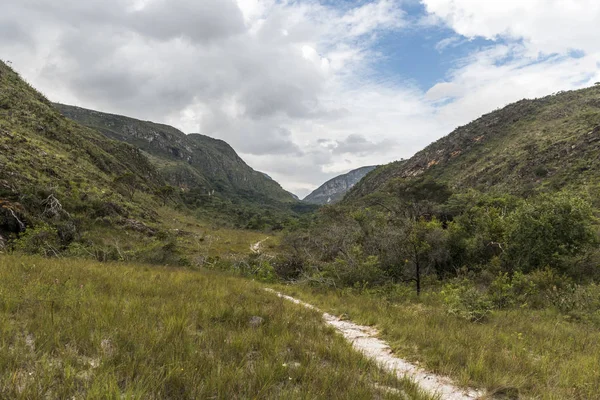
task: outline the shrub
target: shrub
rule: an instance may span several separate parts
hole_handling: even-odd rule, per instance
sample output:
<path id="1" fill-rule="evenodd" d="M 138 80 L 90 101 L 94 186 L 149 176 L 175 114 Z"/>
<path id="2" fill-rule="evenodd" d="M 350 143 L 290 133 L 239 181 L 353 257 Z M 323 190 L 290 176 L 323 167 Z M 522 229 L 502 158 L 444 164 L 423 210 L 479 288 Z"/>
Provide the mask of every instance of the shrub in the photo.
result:
<path id="1" fill-rule="evenodd" d="M 464 281 L 457 283 L 450 283 L 445 285 L 441 293 L 444 302 L 447 308 L 449 314 L 474 322 L 484 322 L 493 309 L 493 305 L 486 295 L 480 291 L 468 281 Z"/>
<path id="2" fill-rule="evenodd" d="M 16 250 L 31 254 L 38 254 L 46 256 L 58 256 L 60 244 L 58 234 L 56 229 L 48 225 L 40 225 L 36 227 L 27 229 L 15 242 L 15 250 Z"/>
<path id="3" fill-rule="evenodd" d="M 338 284 L 342 286 L 353 286 L 360 285 L 364 286 L 375 285 L 383 282 L 385 276 L 379 265 L 378 256 L 369 256 L 364 254 L 360 246 L 353 246 L 349 252 L 338 257 L 332 264 L 328 264 L 325 270 L 327 276 L 331 278 Z"/>
<path id="4" fill-rule="evenodd" d="M 277 275 L 273 266 L 263 255 L 257 254 L 250 254 L 248 257 L 233 263 L 221 263 L 217 268 L 231 270 L 243 276 L 253 278 L 260 281 L 270 283 L 277 281 Z"/>
<path id="5" fill-rule="evenodd" d="M 527 202 L 520 206 L 510 218 L 507 234 L 507 250 L 504 254 L 507 262 L 512 269 L 518 269 L 527 272 L 548 266 L 554 268 L 562 268 L 566 266 L 565 260 L 583 253 L 588 248 L 597 242 L 597 235 L 592 226 L 593 216 L 590 203 L 581 198 L 564 193 L 551 195 L 544 195 Z"/>
<path id="6" fill-rule="evenodd" d="M 304 270 L 304 261 L 299 257 L 292 255 L 283 254 L 279 256 L 273 260 L 272 265 L 277 276 L 285 280 L 292 280 L 297 279 L 301 275 Z"/>
<path id="7" fill-rule="evenodd" d="M 537 298 L 539 290 L 534 281 L 532 281 L 531 277 L 520 272 L 516 272 L 511 278 L 507 273 L 503 273 L 497 276 L 488 288 L 488 297 L 494 307 L 500 309 L 514 307 L 524 307 L 528 306 L 531 300 Z"/>
<path id="8" fill-rule="evenodd" d="M 554 286 L 548 293 L 548 300 L 561 313 L 573 319 L 578 320 L 600 323 L 600 286 L 596 284 L 582 285 L 571 284 L 562 290 Z"/>

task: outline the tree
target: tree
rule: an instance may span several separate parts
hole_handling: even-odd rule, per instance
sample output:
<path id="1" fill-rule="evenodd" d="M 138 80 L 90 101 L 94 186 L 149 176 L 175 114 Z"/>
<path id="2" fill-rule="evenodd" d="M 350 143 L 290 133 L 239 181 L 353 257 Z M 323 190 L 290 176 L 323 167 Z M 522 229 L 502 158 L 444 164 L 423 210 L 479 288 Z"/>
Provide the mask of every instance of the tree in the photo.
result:
<path id="1" fill-rule="evenodd" d="M 403 280 L 415 282 L 417 295 L 421 293 L 423 275 L 448 260 L 447 241 L 448 235 L 443 225 L 436 216 L 440 216 L 441 204 L 446 202 L 451 195 L 451 191 L 446 185 L 431 178 L 397 179 L 392 181 L 388 184 L 386 198 L 376 199 L 374 204 L 382 207 L 388 211 L 388 224 L 394 228 L 385 233 L 394 237 L 394 248 L 383 249 L 384 253 L 391 252 L 396 258 L 396 269 Z"/>
<path id="2" fill-rule="evenodd" d="M 565 258 L 572 257 L 582 253 L 591 246 L 597 243 L 597 235 L 593 228 L 592 223 L 594 219 L 590 202 L 568 193 L 563 192 L 556 194 L 539 196 L 524 203 L 511 215 L 507 231 L 505 259 L 512 268 L 528 272 L 535 269 L 547 267 L 558 268 L 562 266 Z"/>
<path id="3" fill-rule="evenodd" d="M 130 172 L 127 172 L 121 175 L 120 175 L 114 179 L 114 183 L 120 187 L 125 191 L 129 198 L 129 199 L 133 201 L 135 193 L 138 188 L 138 184 L 135 175 Z"/>
<path id="4" fill-rule="evenodd" d="M 517 198 L 507 195 L 498 196 L 482 194 L 472 190 L 461 194 L 454 195 L 445 206 L 447 213 L 452 216 L 452 222 L 448 224 L 449 238 L 449 247 L 452 259 L 450 267 L 454 270 L 465 267 L 472 269 L 487 265 L 493 258 L 501 255 L 506 247 L 505 239 L 509 216 L 523 202 Z"/>
<path id="5" fill-rule="evenodd" d="M 408 218 L 417 219 L 424 217 L 431 217 L 438 212 L 439 205 L 445 203 L 450 197 L 452 193 L 446 184 L 437 181 L 429 177 L 423 177 L 414 179 L 405 179 L 401 178 L 393 180 L 388 184 L 387 193 L 391 195 L 396 210 Z"/>
<path id="6" fill-rule="evenodd" d="M 172 198 L 176 191 L 176 188 L 170 185 L 166 185 L 156 189 L 155 193 L 158 197 L 162 199 L 164 207 L 165 205 L 166 207 L 167 202 Z"/>
<path id="7" fill-rule="evenodd" d="M 422 287 L 422 276 L 436 266 L 436 264 L 444 262 L 450 257 L 446 245 L 448 236 L 447 231 L 444 230 L 441 223 L 434 218 L 430 221 L 421 218 L 417 220 L 405 219 L 405 225 L 400 229 L 404 229 L 404 239 L 400 241 L 399 245 L 405 255 L 404 262 L 404 266 L 409 268 L 403 273 L 409 277 L 406 280 L 415 282 L 417 295 L 420 295 Z"/>

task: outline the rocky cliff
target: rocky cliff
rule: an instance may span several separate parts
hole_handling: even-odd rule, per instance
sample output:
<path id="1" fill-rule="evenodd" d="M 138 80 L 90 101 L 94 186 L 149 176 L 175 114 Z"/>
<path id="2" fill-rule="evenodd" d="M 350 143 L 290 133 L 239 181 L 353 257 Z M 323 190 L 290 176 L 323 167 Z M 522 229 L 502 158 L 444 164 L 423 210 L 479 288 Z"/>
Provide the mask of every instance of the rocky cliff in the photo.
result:
<path id="1" fill-rule="evenodd" d="M 64 116 L 95 129 L 110 138 L 129 143 L 144 151 L 168 182 L 179 187 L 200 190 L 207 194 L 214 193 L 229 197 L 238 197 L 251 201 L 262 202 L 266 201 L 287 202 L 295 201 L 292 194 L 282 189 L 280 185 L 265 174 L 254 170 L 241 159 L 230 145 L 223 141 L 199 134 L 186 134 L 170 126 L 82 108 L 60 104 L 54 104 Z"/>
<path id="2" fill-rule="evenodd" d="M 366 166 L 351 171 L 345 174 L 336 177 L 326 182 L 302 200 L 303 201 L 314 204 L 322 205 L 335 203 L 341 200 L 347 192 L 363 178 L 363 177 L 376 168 L 376 166 Z"/>

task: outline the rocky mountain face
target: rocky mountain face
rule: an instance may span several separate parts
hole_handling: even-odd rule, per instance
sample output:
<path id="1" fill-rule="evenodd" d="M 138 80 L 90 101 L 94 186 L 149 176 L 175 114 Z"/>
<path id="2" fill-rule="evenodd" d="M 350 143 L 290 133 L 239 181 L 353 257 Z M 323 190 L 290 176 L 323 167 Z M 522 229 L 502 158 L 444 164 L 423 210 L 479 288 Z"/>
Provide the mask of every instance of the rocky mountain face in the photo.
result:
<path id="1" fill-rule="evenodd" d="M 351 171 L 345 174 L 336 177 L 326 182 L 302 200 L 306 202 L 319 205 L 332 204 L 340 201 L 348 191 L 370 172 L 376 168 L 376 166 L 366 166 Z"/>
<path id="2" fill-rule="evenodd" d="M 600 85 L 585 89 L 565 92 L 533 100 L 522 100 L 490 113 L 464 126 L 458 128 L 447 136 L 435 142 L 405 161 L 395 162 L 378 168 L 354 187 L 346 197 L 349 202 L 383 189 L 393 178 L 408 179 L 419 176 L 428 176 L 447 183 L 456 190 L 472 188 L 482 191 L 496 191 L 521 195 L 527 195 L 536 191 L 553 190 L 564 188 L 580 188 L 597 189 L 600 181 Z"/>
<path id="3" fill-rule="evenodd" d="M 199 134 L 186 134 L 170 126 L 86 109 L 62 104 L 55 104 L 58 110 L 66 117 L 97 130 L 110 138 L 129 143 L 143 150 L 168 182 L 184 189 L 196 189 L 208 194 L 214 193 L 228 197 L 239 197 L 258 202 L 295 202 L 292 194 L 282 189 L 280 185 L 265 174 L 254 170 L 246 164 L 226 142 Z"/>

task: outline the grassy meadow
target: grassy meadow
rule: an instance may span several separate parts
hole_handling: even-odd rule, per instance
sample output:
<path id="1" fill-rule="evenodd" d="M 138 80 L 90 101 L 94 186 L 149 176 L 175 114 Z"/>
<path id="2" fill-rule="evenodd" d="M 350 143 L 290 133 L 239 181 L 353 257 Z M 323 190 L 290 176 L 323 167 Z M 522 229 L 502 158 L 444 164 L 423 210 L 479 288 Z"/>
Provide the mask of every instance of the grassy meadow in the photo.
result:
<path id="1" fill-rule="evenodd" d="M 436 290 L 426 291 L 418 300 L 410 288 L 398 287 L 397 293 L 392 290 L 382 291 L 331 290 L 311 288 L 306 286 L 279 286 L 279 290 L 320 307 L 324 310 L 361 324 L 377 326 L 383 339 L 389 342 L 397 356 L 416 362 L 432 371 L 452 377 L 459 385 L 486 388 L 492 398 L 509 399 L 596 399 L 600 393 L 600 331 L 594 324 L 572 321 L 550 309 L 541 310 L 519 309 L 493 312 L 483 323 L 473 323 L 449 314 L 441 299 L 442 295 Z"/>
<path id="2" fill-rule="evenodd" d="M 0 398 L 13 399 L 246 399 L 251 398 L 326 399 L 428 399 L 408 381 L 403 381 L 383 372 L 351 348 L 333 329 L 325 326 L 317 313 L 289 303 L 265 292 L 258 283 L 213 272 L 202 272 L 173 268 L 130 264 L 106 263 L 77 259 L 53 259 L 16 255 L 0 255 Z"/>

